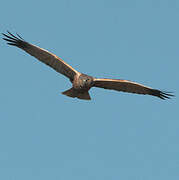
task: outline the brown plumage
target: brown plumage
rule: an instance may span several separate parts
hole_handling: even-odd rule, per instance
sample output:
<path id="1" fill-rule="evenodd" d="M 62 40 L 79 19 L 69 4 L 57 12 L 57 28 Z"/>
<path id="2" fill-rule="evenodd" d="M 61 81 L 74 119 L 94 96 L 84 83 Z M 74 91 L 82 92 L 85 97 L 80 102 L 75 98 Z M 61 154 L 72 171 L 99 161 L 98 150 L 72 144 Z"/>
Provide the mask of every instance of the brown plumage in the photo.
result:
<path id="1" fill-rule="evenodd" d="M 2 38 L 7 41 L 9 45 L 15 46 L 22 49 L 42 62 L 48 65 L 58 72 L 69 78 L 72 83 L 72 88 L 66 91 L 62 92 L 64 95 L 75 98 L 76 97 L 80 99 L 90 100 L 91 99 L 89 93 L 90 88 L 95 87 L 114 90 L 119 91 L 127 92 L 129 93 L 144 94 L 155 96 L 164 99 L 170 98 L 170 97 L 174 95 L 159 90 L 144 86 L 144 85 L 140 84 L 130 81 L 118 79 L 100 79 L 89 76 L 79 72 L 74 69 L 60 58 L 53 54 L 37 46 L 31 44 L 27 42 L 21 37 L 17 34 L 17 36 L 15 36 L 9 32 L 7 33 L 9 34 L 2 34 L 6 37 Z"/>

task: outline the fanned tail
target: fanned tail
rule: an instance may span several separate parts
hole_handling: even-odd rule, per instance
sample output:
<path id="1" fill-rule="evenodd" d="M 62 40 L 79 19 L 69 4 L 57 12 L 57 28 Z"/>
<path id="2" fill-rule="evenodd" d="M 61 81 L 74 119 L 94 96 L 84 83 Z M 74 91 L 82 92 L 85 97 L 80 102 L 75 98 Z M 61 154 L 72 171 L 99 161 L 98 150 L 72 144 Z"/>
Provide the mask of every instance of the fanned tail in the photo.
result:
<path id="1" fill-rule="evenodd" d="M 75 98 L 76 97 L 80 99 L 87 100 L 91 100 L 90 96 L 88 91 L 83 92 L 79 92 L 74 89 L 75 88 L 71 88 L 61 93 L 63 94 L 70 97 Z"/>
<path id="2" fill-rule="evenodd" d="M 63 94 L 70 97 L 75 98 L 76 96 L 76 91 L 75 91 L 73 88 L 69 89 L 61 93 Z"/>
<path id="3" fill-rule="evenodd" d="M 91 98 L 88 91 L 84 91 L 86 92 L 80 93 L 77 94 L 77 98 L 85 100 L 91 100 Z"/>

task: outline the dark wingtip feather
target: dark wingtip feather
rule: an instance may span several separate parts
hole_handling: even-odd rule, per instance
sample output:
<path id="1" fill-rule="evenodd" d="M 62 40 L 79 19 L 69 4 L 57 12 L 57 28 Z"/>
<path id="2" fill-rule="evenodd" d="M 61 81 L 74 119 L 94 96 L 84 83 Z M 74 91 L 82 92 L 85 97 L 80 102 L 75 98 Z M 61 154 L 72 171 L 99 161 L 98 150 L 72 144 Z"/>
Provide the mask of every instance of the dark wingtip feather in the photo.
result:
<path id="1" fill-rule="evenodd" d="M 28 44 L 20 35 L 16 33 L 17 35 L 17 37 L 8 31 L 7 30 L 7 34 L 2 33 L 3 36 L 4 34 L 5 38 L 2 38 L 9 43 L 6 43 L 10 45 L 16 46 L 22 49 L 26 48 Z"/>
<path id="2" fill-rule="evenodd" d="M 160 92 L 158 97 L 164 100 L 167 99 L 172 99 L 170 98 L 175 96 L 170 92 L 167 92 L 159 91 Z"/>
<path id="3" fill-rule="evenodd" d="M 167 99 L 171 99 L 171 97 L 175 97 L 174 96 L 172 92 L 161 91 L 156 89 L 150 89 L 150 93 L 149 94 L 157 97 L 164 100 Z"/>
<path id="4" fill-rule="evenodd" d="M 2 33 L 5 37 L 15 41 L 18 40 L 6 34 Z"/>
<path id="5" fill-rule="evenodd" d="M 8 31 L 7 31 L 9 35 L 13 37 L 18 40 L 20 40 L 18 38 Z"/>
<path id="6" fill-rule="evenodd" d="M 13 43 L 7 43 L 8 45 L 17 46 L 17 44 Z"/>
<path id="7" fill-rule="evenodd" d="M 14 40 L 5 38 L 1 38 L 4 40 L 10 42 L 14 42 Z"/>
<path id="8" fill-rule="evenodd" d="M 20 39 L 24 41 L 24 40 L 17 32 L 16 34 Z"/>

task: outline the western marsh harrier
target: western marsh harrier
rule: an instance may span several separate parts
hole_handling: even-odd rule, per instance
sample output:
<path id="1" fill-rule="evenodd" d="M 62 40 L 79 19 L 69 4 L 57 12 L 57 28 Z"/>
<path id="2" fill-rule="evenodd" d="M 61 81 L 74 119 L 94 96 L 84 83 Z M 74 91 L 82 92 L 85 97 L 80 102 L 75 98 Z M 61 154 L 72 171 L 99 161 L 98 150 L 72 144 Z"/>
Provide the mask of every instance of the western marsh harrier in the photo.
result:
<path id="1" fill-rule="evenodd" d="M 58 72 L 69 78 L 72 84 L 72 88 L 66 91 L 62 92 L 62 94 L 63 94 L 70 97 L 75 98 L 75 97 L 80 99 L 89 100 L 91 99 L 89 93 L 90 88 L 95 87 L 120 91 L 131 93 L 141 94 L 146 95 L 150 95 L 158 97 L 162 99 L 166 99 L 172 97 L 170 96 L 174 96 L 172 94 L 148 87 L 131 81 L 118 79 L 103 79 L 97 78 L 81 73 L 74 69 L 60 58 L 57 56 L 51 53 L 46 50 L 34 45 L 27 42 L 20 36 L 19 35 L 15 36 L 9 32 L 7 33 L 9 34 L 2 34 L 6 37 L 2 38 L 7 41 L 9 45 L 15 46 L 25 51 L 29 54 L 33 56 L 42 62 L 46 64 Z"/>

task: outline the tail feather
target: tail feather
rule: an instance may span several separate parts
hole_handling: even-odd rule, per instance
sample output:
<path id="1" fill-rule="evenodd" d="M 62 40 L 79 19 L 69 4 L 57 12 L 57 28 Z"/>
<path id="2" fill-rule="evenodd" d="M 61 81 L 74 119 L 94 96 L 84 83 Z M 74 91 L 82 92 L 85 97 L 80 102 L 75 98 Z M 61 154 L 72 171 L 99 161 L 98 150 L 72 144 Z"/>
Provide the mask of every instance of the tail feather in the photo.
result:
<path id="1" fill-rule="evenodd" d="M 78 93 L 77 96 L 77 98 L 87 100 L 91 100 L 91 98 L 88 91 L 87 91 L 83 93 Z"/>
<path id="2" fill-rule="evenodd" d="M 80 93 L 73 88 L 70 89 L 63 92 L 61 93 L 63 94 L 70 97 L 75 98 L 76 97 L 80 99 L 87 100 L 91 100 L 90 96 L 88 91 L 83 92 L 81 93 L 80 91 Z"/>
<path id="3" fill-rule="evenodd" d="M 73 88 L 69 89 L 61 93 L 63 94 L 70 97 L 75 98 L 76 97 L 76 93 Z"/>

